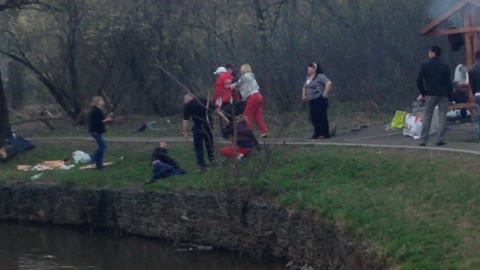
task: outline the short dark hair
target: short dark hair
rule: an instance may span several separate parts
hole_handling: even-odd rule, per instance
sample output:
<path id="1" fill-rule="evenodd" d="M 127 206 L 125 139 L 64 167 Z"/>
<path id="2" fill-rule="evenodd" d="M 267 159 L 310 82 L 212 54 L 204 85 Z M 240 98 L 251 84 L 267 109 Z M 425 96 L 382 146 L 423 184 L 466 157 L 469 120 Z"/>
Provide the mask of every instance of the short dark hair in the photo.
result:
<path id="1" fill-rule="evenodd" d="M 439 47 L 441 46 L 435 45 L 430 47 L 430 51 L 432 52 L 438 57 L 442 55 L 442 49 Z"/>
<path id="2" fill-rule="evenodd" d="M 478 50 L 477 52 L 476 50 L 475 56 L 476 60 L 480 60 L 480 50 Z"/>
<path id="3" fill-rule="evenodd" d="M 228 65 L 227 63 L 224 67 L 227 69 L 232 69 L 233 71 L 234 67 L 233 65 L 228 63 Z"/>

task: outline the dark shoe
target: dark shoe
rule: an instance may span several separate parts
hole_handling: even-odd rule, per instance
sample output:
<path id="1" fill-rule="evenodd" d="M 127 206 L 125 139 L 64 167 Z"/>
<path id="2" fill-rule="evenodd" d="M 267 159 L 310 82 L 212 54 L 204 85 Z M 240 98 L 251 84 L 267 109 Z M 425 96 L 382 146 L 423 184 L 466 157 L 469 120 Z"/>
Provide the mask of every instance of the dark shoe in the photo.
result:
<path id="1" fill-rule="evenodd" d="M 435 144 L 438 146 L 442 146 L 446 145 L 446 143 L 442 141 L 440 141 Z"/>
<path id="2" fill-rule="evenodd" d="M 422 147 L 426 147 L 426 143 L 420 143 L 419 146 Z"/>

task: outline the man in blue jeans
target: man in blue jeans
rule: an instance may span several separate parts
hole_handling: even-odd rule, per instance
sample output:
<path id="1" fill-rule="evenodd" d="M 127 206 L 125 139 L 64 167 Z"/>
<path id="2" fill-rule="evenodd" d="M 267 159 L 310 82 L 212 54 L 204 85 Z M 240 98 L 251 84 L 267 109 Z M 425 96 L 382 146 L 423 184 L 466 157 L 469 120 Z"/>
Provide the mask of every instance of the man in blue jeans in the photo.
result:
<path id="1" fill-rule="evenodd" d="M 91 110 L 89 116 L 88 122 L 89 128 L 89 132 L 96 142 L 98 147 L 93 155 L 91 155 L 92 160 L 96 165 L 96 169 L 104 169 L 103 160 L 106 149 L 106 145 L 103 135 L 106 131 L 105 123 L 109 122 L 113 120 L 111 116 L 105 117 L 103 110 L 105 105 L 104 98 L 97 96 L 92 99 L 91 106 Z"/>
<path id="2" fill-rule="evenodd" d="M 165 142 L 161 142 L 159 146 L 153 151 L 151 160 L 152 164 L 152 177 L 146 181 L 146 185 L 154 182 L 157 180 L 171 176 L 182 175 L 186 172 L 182 169 L 180 167 L 176 161 L 168 155 L 168 149 L 169 145 Z"/>

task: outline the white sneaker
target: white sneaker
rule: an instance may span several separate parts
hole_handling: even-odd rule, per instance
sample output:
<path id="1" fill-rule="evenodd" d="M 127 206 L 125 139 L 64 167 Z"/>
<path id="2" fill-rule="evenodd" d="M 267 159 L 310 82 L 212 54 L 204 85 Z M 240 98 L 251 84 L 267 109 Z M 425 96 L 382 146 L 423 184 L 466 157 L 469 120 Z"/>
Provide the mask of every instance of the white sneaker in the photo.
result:
<path id="1" fill-rule="evenodd" d="M 237 156 L 237 160 L 240 161 L 243 159 L 244 155 L 242 154 L 240 154 Z"/>

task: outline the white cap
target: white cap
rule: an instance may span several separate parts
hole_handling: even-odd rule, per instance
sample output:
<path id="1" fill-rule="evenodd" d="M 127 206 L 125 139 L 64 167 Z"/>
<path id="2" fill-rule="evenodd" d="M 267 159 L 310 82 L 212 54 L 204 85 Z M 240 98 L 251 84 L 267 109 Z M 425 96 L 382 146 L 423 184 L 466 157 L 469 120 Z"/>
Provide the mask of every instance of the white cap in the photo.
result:
<path id="1" fill-rule="evenodd" d="M 224 67 L 218 67 L 214 73 L 214 75 L 218 75 L 218 74 L 227 72 L 226 68 Z"/>

